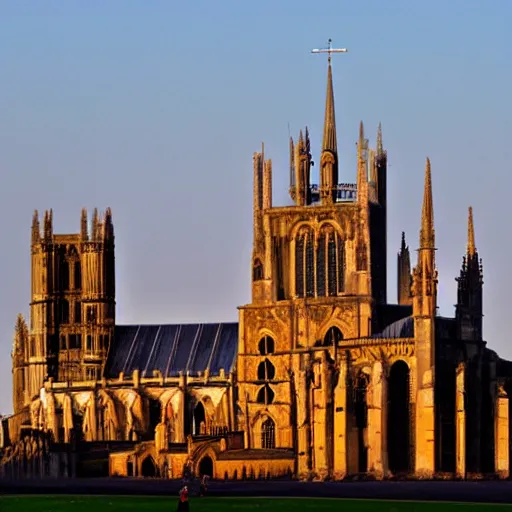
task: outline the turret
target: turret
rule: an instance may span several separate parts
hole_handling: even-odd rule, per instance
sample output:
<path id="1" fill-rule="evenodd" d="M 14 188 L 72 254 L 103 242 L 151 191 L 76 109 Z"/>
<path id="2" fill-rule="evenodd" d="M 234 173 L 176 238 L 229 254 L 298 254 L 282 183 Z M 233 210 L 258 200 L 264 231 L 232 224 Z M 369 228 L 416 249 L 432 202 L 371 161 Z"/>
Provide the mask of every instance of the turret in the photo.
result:
<path id="1" fill-rule="evenodd" d="M 466 254 L 463 258 L 462 267 L 460 272 L 460 276 L 456 278 L 457 284 L 457 297 L 456 314 L 458 334 L 459 339 L 467 341 L 481 341 L 483 333 L 482 330 L 483 308 L 483 267 L 476 248 L 473 218 L 473 211 L 470 206 L 468 212 L 468 222 L 467 245 Z"/>
<path id="2" fill-rule="evenodd" d="M 411 295 L 411 287 L 412 283 L 411 268 L 409 247 L 406 245 L 405 234 L 403 231 L 402 235 L 400 251 L 397 255 L 397 300 L 399 305 L 411 305 L 412 300 Z"/>
<path id="3" fill-rule="evenodd" d="M 379 125 L 377 133 L 376 150 L 367 149 L 366 151 L 369 170 L 368 199 L 370 206 L 371 259 L 372 294 L 375 299 L 376 303 L 387 304 L 387 197 L 387 156 L 383 146 L 381 125 Z"/>
<path id="4" fill-rule="evenodd" d="M 23 315 L 19 314 L 16 321 L 15 331 L 13 344 L 12 357 L 13 389 L 13 409 L 15 414 L 21 411 L 25 404 L 25 392 L 27 353 L 29 340 L 28 335 L 28 329 Z"/>
<path id="5" fill-rule="evenodd" d="M 254 153 L 253 159 L 254 173 L 253 208 L 253 248 L 252 265 L 253 287 L 253 300 L 270 300 L 271 294 L 271 272 L 272 274 L 271 263 L 272 259 L 270 243 L 266 238 L 264 224 L 265 220 L 264 211 L 272 207 L 272 164 L 271 160 L 265 160 L 264 155 L 264 148 L 262 144 L 262 149 L 261 153 Z"/>
<path id="6" fill-rule="evenodd" d="M 306 127 L 304 135 L 301 129 L 297 143 L 296 145 L 291 137 L 290 142 L 290 195 L 297 206 L 305 206 L 311 204 L 310 173 L 311 166 L 313 165 L 310 146 L 310 141 L 308 128 Z"/>

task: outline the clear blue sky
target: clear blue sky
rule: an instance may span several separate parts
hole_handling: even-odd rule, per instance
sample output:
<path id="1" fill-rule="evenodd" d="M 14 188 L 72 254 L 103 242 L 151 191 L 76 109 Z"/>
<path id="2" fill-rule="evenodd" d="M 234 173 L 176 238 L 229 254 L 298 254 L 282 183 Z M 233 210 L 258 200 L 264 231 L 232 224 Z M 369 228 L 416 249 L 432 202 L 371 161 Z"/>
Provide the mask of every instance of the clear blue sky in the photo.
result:
<path id="1" fill-rule="evenodd" d="M 326 58 L 308 53 L 331 37 L 335 46 L 348 46 L 350 54 L 335 56 L 334 77 L 342 180 L 355 181 L 355 143 L 361 118 L 373 140 L 378 122 L 382 121 L 389 162 L 389 299 L 395 301 L 396 254 L 403 229 L 413 250 L 417 247 L 425 157 L 431 157 L 438 253 L 440 313 L 452 316 L 456 295 L 455 281 L 465 249 L 467 206 L 474 206 L 477 245 L 485 265 L 485 334 L 491 348 L 512 359 L 509 331 L 512 247 L 510 221 L 512 171 L 509 150 L 512 139 L 512 47 L 509 31 L 512 9 L 510 0 L 451 0 L 283 1 L 197 0 L 193 2 L 168 0 L 11 1 L 0 1 L 0 214 L 1 249 L 0 254 L 0 412 L 11 412 L 11 345 L 16 313 L 28 314 L 30 297 L 30 226 L 33 209 L 53 208 L 56 232 L 78 232 L 81 207 L 113 208 L 116 233 L 118 323 L 236 321 L 238 306 L 249 301 L 252 206 L 252 155 L 265 140 L 266 154 L 274 160 L 274 202 L 287 202 L 288 123 L 294 135 L 307 123 L 317 161 L 324 107 Z"/>

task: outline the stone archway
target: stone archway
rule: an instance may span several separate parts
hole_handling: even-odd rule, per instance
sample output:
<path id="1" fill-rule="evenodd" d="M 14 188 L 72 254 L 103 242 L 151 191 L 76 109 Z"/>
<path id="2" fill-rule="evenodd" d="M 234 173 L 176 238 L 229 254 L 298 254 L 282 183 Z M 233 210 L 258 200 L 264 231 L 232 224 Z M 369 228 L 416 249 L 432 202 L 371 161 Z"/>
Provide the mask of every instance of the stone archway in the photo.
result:
<path id="1" fill-rule="evenodd" d="M 154 461 L 152 457 L 148 455 L 143 461 L 141 467 L 141 473 L 143 477 L 155 477 L 156 475 L 156 466 Z"/>
<path id="2" fill-rule="evenodd" d="M 410 426 L 410 371 L 408 365 L 402 360 L 398 360 L 391 366 L 388 381 L 388 417 L 387 432 L 388 462 L 390 471 L 395 474 L 400 473 L 409 473 L 411 468 Z"/>
<path id="3" fill-rule="evenodd" d="M 214 467 L 213 465 L 213 461 L 210 456 L 205 456 L 200 460 L 198 468 L 199 470 L 199 474 L 202 478 L 203 475 L 208 475 L 211 479 L 213 476 Z"/>
<path id="4" fill-rule="evenodd" d="M 201 430 L 206 429 L 206 413 L 205 408 L 202 401 L 198 401 L 198 402 L 194 409 L 193 416 L 193 435 L 199 435 L 207 433 Z"/>

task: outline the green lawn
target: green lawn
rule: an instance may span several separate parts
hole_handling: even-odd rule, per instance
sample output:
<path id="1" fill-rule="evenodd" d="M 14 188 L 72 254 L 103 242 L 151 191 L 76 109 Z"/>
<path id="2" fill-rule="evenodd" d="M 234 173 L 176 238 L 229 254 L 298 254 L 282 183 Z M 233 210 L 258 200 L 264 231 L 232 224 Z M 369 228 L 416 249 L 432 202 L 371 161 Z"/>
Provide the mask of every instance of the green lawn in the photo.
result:
<path id="1" fill-rule="evenodd" d="M 190 512 L 242 512 L 246 510 L 254 512 L 366 512 L 464 512 L 483 512 L 492 509 L 502 511 L 512 511 L 512 505 L 461 504 L 449 503 L 405 502 L 308 498 L 192 498 L 190 502 Z M 177 497 L 116 497 L 54 496 L 0 496 L 0 512 L 147 512 L 175 512 L 177 504 Z"/>

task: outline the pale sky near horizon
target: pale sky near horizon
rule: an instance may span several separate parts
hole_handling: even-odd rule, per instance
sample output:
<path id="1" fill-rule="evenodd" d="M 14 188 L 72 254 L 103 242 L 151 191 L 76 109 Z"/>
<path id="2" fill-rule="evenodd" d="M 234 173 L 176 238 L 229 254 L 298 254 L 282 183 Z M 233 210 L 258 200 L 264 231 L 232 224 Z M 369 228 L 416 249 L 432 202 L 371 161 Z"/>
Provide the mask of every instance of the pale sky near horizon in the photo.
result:
<path id="1" fill-rule="evenodd" d="M 425 158 L 432 159 L 440 315 L 453 316 L 456 299 L 456 282 L 466 244 L 467 206 L 474 207 L 477 246 L 484 265 L 484 328 L 489 347 L 512 359 L 508 317 L 512 287 L 510 218 L 512 177 L 511 160 L 507 152 L 512 140 L 512 45 L 509 33 L 512 10 L 511 0 L 368 0 L 364 2 L 341 0 L 180 1 L 16 1 L 0 0 L 0 167 L 3 179 L 0 189 L 0 227 L 3 249 L 0 254 L 0 414 L 12 412 L 10 351 L 17 312 L 28 316 L 30 297 L 30 227 L 33 210 L 53 208 L 55 232 L 79 232 L 81 207 L 113 210 L 116 238 L 117 324 L 237 321 L 237 307 L 250 301 L 250 258 L 252 239 L 252 156 L 265 140 L 265 155 L 273 160 L 275 204 L 288 204 L 288 125 L 294 137 L 307 124 L 310 130 L 314 160 L 319 161 L 325 98 L 326 57 L 310 54 L 310 48 L 323 47 L 330 36 L 335 47 L 348 47 L 348 54 L 333 56 L 333 67 L 341 181 L 354 182 L 359 120 L 363 120 L 372 144 L 380 120 L 389 159 L 388 300 L 396 302 L 396 253 L 404 230 L 416 263 Z"/>

